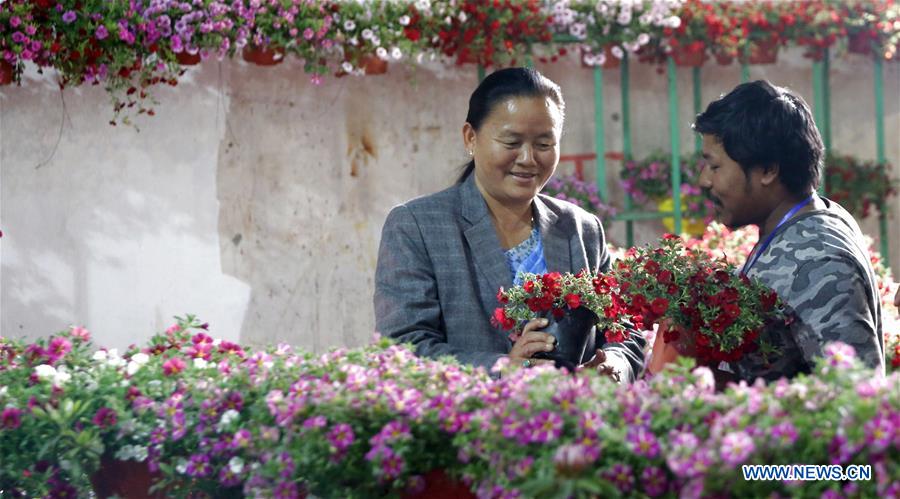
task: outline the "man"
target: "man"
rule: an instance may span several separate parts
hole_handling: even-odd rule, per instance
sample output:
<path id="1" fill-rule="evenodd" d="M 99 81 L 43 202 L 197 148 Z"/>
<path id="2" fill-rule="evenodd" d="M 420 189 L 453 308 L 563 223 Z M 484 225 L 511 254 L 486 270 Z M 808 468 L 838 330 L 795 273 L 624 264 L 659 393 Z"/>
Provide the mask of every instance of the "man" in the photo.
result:
<path id="1" fill-rule="evenodd" d="M 797 315 L 789 330 L 769 330 L 760 337 L 776 345 L 776 354 L 766 356 L 758 351 L 729 366 L 739 378 L 750 380 L 760 377 L 769 380 L 808 371 L 827 343 L 837 340 L 852 346 L 863 363 L 883 375 L 885 371 L 881 310 L 876 283 L 859 227 L 852 217 L 837 203 L 816 195 L 821 169 L 824 147 L 808 106 L 802 98 L 787 89 L 774 86 L 765 80 L 742 84 L 710 104 L 692 126 L 702 137 L 704 157 L 707 161 L 699 181 L 715 204 L 718 218 L 731 229 L 755 224 L 760 230 L 759 240 L 741 271 L 749 277 L 754 277 L 777 292 Z"/>

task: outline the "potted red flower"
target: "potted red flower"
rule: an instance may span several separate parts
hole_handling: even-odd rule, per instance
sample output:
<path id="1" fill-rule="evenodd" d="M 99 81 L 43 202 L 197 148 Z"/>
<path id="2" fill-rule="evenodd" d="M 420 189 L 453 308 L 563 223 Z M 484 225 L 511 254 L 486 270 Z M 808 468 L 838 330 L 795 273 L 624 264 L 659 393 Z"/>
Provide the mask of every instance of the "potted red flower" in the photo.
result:
<path id="1" fill-rule="evenodd" d="M 496 297 L 503 306 L 495 310 L 492 321 L 499 328 L 513 331 L 509 338 L 514 342 L 518 337 L 518 331 L 527 321 L 541 317 L 548 318 L 549 324 L 542 331 L 557 338 L 557 349 L 540 357 L 554 360 L 558 367 L 565 367 L 573 370 L 583 357 L 593 325 L 599 325 L 605 332 L 608 341 L 624 341 L 628 333 L 624 326 L 617 321 L 620 315 L 621 305 L 612 293 L 615 283 L 605 276 L 596 276 L 584 270 L 576 274 L 553 272 L 541 275 L 531 274 L 522 274 L 523 284 L 506 290 L 501 288 Z"/>
<path id="2" fill-rule="evenodd" d="M 763 327 L 788 322 L 788 317 L 783 304 L 775 293 L 761 284 L 737 273 L 736 267 L 722 260 L 710 260 L 701 250 L 687 250 L 679 236 L 667 235 L 662 239 L 658 248 L 633 248 L 615 266 L 610 275 L 619 283 L 618 290 L 626 313 L 637 326 L 649 329 L 654 324 L 664 325 L 662 332 L 664 342 L 673 344 L 680 354 L 695 358 L 700 364 L 715 365 L 722 361 L 737 361 L 746 353 L 768 348 L 758 340 Z"/>

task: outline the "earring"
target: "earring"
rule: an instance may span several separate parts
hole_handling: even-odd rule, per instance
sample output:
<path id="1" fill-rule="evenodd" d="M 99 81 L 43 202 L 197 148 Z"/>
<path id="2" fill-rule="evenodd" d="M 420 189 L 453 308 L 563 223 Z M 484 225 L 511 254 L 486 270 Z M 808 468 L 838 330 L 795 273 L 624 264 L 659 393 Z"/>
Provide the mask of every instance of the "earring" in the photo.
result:
<path id="1" fill-rule="evenodd" d="M 474 155 L 473 154 L 473 151 L 471 150 L 469 150 L 467 151 L 470 156 Z"/>

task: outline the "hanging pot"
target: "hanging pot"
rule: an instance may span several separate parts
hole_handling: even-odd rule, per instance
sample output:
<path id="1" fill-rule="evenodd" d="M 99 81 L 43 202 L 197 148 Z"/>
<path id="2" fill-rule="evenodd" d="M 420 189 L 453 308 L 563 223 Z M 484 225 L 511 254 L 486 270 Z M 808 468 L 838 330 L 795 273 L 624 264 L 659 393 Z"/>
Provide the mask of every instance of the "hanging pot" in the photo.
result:
<path id="1" fill-rule="evenodd" d="M 759 65 L 770 64 L 775 64 L 777 61 L 778 45 L 777 41 L 769 39 L 752 43 L 749 47 L 749 53 L 746 59 L 749 64 Z"/>
<path id="2" fill-rule="evenodd" d="M 582 306 L 574 309 L 567 309 L 561 318 L 557 318 L 550 314 L 546 317 L 550 323 L 540 331 L 553 336 L 556 340 L 556 348 L 549 352 L 538 352 L 533 358 L 553 360 L 557 368 L 565 368 L 574 372 L 577 365 L 581 363 L 594 326 L 599 320 L 596 314 Z"/>
<path id="3" fill-rule="evenodd" d="M 94 491 L 98 498 L 103 499 L 111 497 L 118 497 L 127 499 L 138 498 L 164 498 L 167 494 L 161 493 L 150 494 L 149 490 L 155 481 L 161 478 L 161 474 L 150 472 L 145 462 L 129 461 L 123 461 L 107 456 L 102 456 L 100 462 L 100 467 L 91 477 L 91 481 Z"/>
<path id="4" fill-rule="evenodd" d="M 851 53 L 865 55 L 871 55 L 874 53 L 873 46 L 873 38 L 868 31 L 861 31 L 848 36 L 848 52 Z"/>
<path id="5" fill-rule="evenodd" d="M 176 61 L 182 66 L 189 66 L 196 65 L 201 62 L 201 57 L 199 52 L 192 54 L 185 50 L 184 51 L 175 53 Z"/>
<path id="6" fill-rule="evenodd" d="M 4 60 L 0 60 L 0 85 L 7 85 L 12 83 L 15 69 L 13 65 L 8 62 Z"/>
<path id="7" fill-rule="evenodd" d="M 674 50 L 672 54 L 675 61 L 676 65 L 686 67 L 701 67 L 706 59 L 705 52 L 702 48 L 699 50 L 686 46 L 681 46 Z"/>
<path id="8" fill-rule="evenodd" d="M 242 51 L 242 56 L 244 60 L 261 66 L 273 66 L 281 63 L 284 59 L 284 49 L 279 47 L 267 46 L 261 47 L 257 47 L 251 44 L 247 44 Z"/>
<path id="9" fill-rule="evenodd" d="M 475 499 L 475 496 L 468 487 L 450 477 L 441 469 L 437 469 L 429 472 L 424 475 L 424 482 L 422 486 L 416 490 L 404 493 L 401 497 L 404 499 Z"/>
<path id="10" fill-rule="evenodd" d="M 388 61 L 372 54 L 366 54 L 361 57 L 359 61 L 359 66 L 364 70 L 366 75 L 378 75 L 385 74 L 388 69 Z"/>

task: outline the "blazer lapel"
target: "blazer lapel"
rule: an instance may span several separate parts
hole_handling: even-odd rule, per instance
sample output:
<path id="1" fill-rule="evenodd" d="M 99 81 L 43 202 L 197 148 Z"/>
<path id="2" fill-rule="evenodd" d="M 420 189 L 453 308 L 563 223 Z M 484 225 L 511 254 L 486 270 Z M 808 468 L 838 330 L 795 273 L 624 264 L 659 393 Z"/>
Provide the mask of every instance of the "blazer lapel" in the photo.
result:
<path id="1" fill-rule="evenodd" d="M 544 249 L 544 256 L 547 264 L 548 272 L 558 272 L 562 273 L 580 270 L 572 268 L 572 263 L 569 239 L 557 222 L 559 217 L 544 204 L 540 197 L 536 197 L 534 201 L 534 215 L 539 228 Z"/>
<path id="2" fill-rule="evenodd" d="M 497 306 L 495 296 L 500 287 L 508 288 L 512 286 L 512 279 L 509 267 L 484 199 L 474 182 L 474 173 L 461 185 L 461 215 L 472 225 L 463 232 L 470 248 L 475 265 L 487 280 L 490 287 L 491 301 L 484 303 L 491 311 Z"/>

